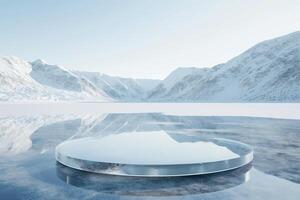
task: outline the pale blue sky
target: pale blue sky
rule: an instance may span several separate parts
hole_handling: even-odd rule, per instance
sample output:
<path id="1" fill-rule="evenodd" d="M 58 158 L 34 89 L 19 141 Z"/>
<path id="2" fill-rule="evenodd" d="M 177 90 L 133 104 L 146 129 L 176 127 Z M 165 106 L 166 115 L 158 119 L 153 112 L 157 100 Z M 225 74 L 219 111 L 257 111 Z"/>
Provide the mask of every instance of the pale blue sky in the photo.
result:
<path id="1" fill-rule="evenodd" d="M 67 68 L 91 71 L 97 71 L 113 75 L 141 78 L 163 78 L 174 69 L 178 67 L 209 67 L 228 60 L 237 55 L 258 42 L 292 32 L 300 30 L 300 0 L 294 0 L 165 0 L 63 0 L 0 0 L 0 55 L 13 55 L 31 61 L 40 58 L 52 64 L 58 64 Z"/>

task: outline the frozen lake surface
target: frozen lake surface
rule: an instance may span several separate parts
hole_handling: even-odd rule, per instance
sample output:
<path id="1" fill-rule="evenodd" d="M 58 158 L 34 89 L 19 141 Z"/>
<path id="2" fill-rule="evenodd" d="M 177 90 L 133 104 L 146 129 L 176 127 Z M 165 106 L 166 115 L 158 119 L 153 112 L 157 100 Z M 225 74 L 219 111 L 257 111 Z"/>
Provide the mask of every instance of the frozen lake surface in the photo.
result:
<path id="1" fill-rule="evenodd" d="M 19 104 L 0 104 L 0 198 L 6 199 L 153 199 L 300 199 L 300 106 L 296 104 L 151 104 L 98 104 L 92 103 L 42 104 L 17 103 Z M 164 132 L 167 137 L 171 136 L 180 140 L 187 140 L 191 137 L 199 136 L 208 137 L 218 137 L 236 140 L 251 145 L 254 149 L 255 156 L 252 164 L 238 169 L 211 175 L 184 177 L 162 178 L 147 178 L 121 177 L 88 173 L 72 169 L 56 163 L 54 152 L 56 145 L 67 140 L 88 137 L 121 137 L 129 133 L 141 133 Z"/>

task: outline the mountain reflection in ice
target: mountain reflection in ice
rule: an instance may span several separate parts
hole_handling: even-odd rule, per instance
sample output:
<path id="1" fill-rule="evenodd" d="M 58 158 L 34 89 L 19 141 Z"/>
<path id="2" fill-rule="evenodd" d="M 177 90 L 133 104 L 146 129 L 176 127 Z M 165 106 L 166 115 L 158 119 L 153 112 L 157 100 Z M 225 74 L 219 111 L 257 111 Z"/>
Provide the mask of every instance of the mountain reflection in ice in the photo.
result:
<path id="1" fill-rule="evenodd" d="M 184 142 L 178 141 L 173 138 L 164 131 L 155 131 L 153 132 L 127 132 L 120 134 L 114 134 L 99 138 L 100 137 L 87 137 L 79 139 L 74 139 L 71 144 L 66 144 L 60 147 L 60 152 L 69 157 L 92 161 L 111 163 L 134 164 L 150 165 L 153 164 L 159 165 L 170 164 L 183 164 L 200 163 L 213 162 L 237 158 L 240 156 L 228 148 L 217 144 L 212 141 L 198 140 L 191 142 Z"/>
<path id="2" fill-rule="evenodd" d="M 297 199 L 300 195 L 300 175 L 299 171 L 300 161 L 300 120 L 291 120 L 245 117 L 172 116 L 156 113 L 141 113 L 137 114 L 122 114 L 88 115 L 84 116 L 78 115 L 43 116 L 0 117 L 0 197 L 4 199 L 115 199 L 125 198 L 122 194 L 131 195 L 140 195 L 138 199 L 153 195 L 159 199 L 166 198 L 170 195 L 182 195 L 180 199 L 241 199 L 245 196 L 249 199 Z M 186 179 L 177 182 L 172 179 L 166 179 L 165 185 L 157 186 L 155 181 L 140 185 L 141 189 L 137 188 L 140 182 L 129 182 L 127 181 L 119 182 L 118 178 L 112 180 L 106 186 L 102 184 L 95 185 L 93 181 L 99 179 L 90 174 L 84 182 L 80 172 L 77 179 L 73 179 L 77 172 L 65 170 L 61 171 L 56 165 L 54 154 L 54 147 L 65 140 L 90 136 L 95 137 L 102 137 L 130 132 L 150 132 L 152 131 L 163 131 L 177 141 L 192 141 L 195 136 L 208 137 L 218 137 L 236 140 L 246 143 L 254 147 L 255 156 L 248 183 L 237 177 L 235 184 L 231 182 L 226 183 L 227 177 L 218 179 L 196 177 L 192 180 Z M 62 181 L 62 177 L 69 177 L 69 185 Z M 221 181 L 221 186 L 213 181 Z M 99 178 L 104 182 L 103 176 Z"/>

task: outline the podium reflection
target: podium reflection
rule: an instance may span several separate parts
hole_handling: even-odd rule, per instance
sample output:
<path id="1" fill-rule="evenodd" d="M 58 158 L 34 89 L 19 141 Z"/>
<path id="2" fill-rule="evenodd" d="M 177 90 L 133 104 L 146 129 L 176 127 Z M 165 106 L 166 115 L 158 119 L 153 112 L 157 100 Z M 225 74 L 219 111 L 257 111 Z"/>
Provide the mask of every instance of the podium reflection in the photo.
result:
<path id="1" fill-rule="evenodd" d="M 56 171 L 58 178 L 70 185 L 89 190 L 110 194 L 137 196 L 175 196 L 197 194 L 215 192 L 238 186 L 248 181 L 250 177 L 250 170 L 252 167 L 251 163 L 240 168 L 224 172 L 203 175 L 180 177 L 148 178 L 140 177 L 132 177 L 108 175 L 91 173 L 70 168 L 57 162 L 56 165 Z"/>

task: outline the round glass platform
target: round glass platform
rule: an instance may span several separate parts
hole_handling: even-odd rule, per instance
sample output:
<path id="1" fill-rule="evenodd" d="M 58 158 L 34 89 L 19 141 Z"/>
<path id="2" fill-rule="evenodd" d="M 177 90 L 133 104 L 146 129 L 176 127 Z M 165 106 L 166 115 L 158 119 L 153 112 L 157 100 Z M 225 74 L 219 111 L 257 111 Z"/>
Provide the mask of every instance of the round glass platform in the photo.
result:
<path id="1" fill-rule="evenodd" d="M 183 176 L 214 173 L 217 172 L 225 171 L 243 166 L 251 162 L 253 158 L 253 152 L 251 147 L 243 143 L 231 140 L 216 138 L 205 138 L 167 133 L 163 131 L 155 132 L 132 132 L 117 134 L 113 134 L 102 137 L 88 137 L 69 140 L 59 144 L 56 148 L 56 160 L 62 164 L 72 168 L 92 172 L 115 175 L 155 177 L 176 176 Z"/>

